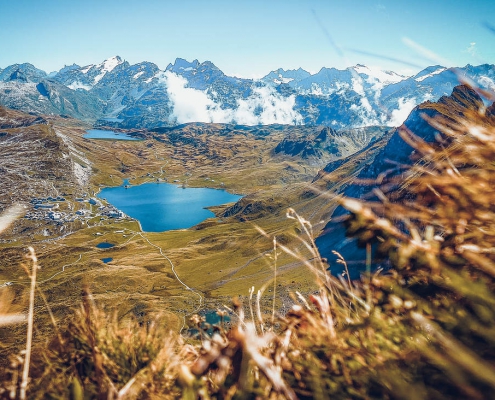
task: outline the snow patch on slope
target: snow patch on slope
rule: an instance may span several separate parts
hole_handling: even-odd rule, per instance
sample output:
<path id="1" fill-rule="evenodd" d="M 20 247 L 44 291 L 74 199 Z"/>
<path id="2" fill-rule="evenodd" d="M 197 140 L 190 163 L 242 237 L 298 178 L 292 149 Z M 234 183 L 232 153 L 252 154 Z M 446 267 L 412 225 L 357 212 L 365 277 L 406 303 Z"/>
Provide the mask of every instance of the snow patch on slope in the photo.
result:
<path id="1" fill-rule="evenodd" d="M 115 56 L 106 60 L 95 68 L 100 69 L 101 73 L 94 78 L 94 83 L 97 84 L 107 73 L 112 71 L 117 66 L 122 63 L 122 61 L 119 56 Z"/>
<path id="2" fill-rule="evenodd" d="M 69 149 L 69 155 L 72 161 L 73 173 L 78 183 L 81 187 L 85 187 L 88 183 L 91 176 L 91 169 L 92 163 L 86 156 L 83 152 L 75 148 L 71 139 L 66 135 L 62 133 L 58 130 L 55 130 L 56 135 L 61 138 L 64 143 Z M 76 161 L 74 161 L 78 159 L 87 165 L 84 167 Z"/>
<path id="3" fill-rule="evenodd" d="M 398 98 L 398 108 L 392 111 L 390 115 L 389 121 L 387 123 L 388 126 L 398 127 L 405 121 L 410 113 L 417 105 L 416 98 L 411 98 L 407 99 L 404 97 Z"/>
<path id="4" fill-rule="evenodd" d="M 82 89 L 89 91 L 92 87 L 92 86 L 85 84 L 79 81 L 76 81 L 67 86 L 67 87 L 73 90 Z"/>
<path id="5" fill-rule="evenodd" d="M 448 68 L 442 67 L 430 73 L 419 77 L 415 79 L 417 82 L 421 82 L 428 78 L 429 78 L 438 74 L 439 74 L 447 69 Z"/>
<path id="6" fill-rule="evenodd" d="M 381 83 L 386 84 L 396 83 L 407 78 L 392 71 L 385 71 L 378 68 L 365 66 L 359 64 L 352 68 L 359 74 L 367 75 L 369 78 L 373 78 Z"/>

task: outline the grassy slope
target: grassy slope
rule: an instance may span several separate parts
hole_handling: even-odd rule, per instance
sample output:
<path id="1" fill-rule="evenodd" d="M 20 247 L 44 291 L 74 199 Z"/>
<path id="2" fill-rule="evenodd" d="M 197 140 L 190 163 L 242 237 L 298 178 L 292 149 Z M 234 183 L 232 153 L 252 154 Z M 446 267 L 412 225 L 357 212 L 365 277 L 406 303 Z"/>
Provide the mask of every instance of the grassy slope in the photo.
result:
<path id="1" fill-rule="evenodd" d="M 256 225 L 304 253 L 304 249 L 298 240 L 294 222 L 285 217 L 286 208 L 291 205 L 317 224 L 332 206 L 326 195 L 318 195 L 307 182 L 316 174 L 318 166 L 309 167 L 302 159 L 272 155 L 272 150 L 285 133 L 275 130 L 272 135 L 260 136 L 244 132 L 220 135 L 199 132 L 187 126 L 181 131 L 181 142 L 175 142 L 163 134 L 145 134 L 145 140 L 139 142 L 90 140 L 82 138 L 87 126 L 75 120 L 50 118 L 50 125 L 36 126 L 29 129 L 40 129 L 57 144 L 59 153 L 69 154 L 72 161 L 92 171 L 89 194 L 96 193 L 101 186 L 121 184 L 123 178 L 130 178 L 132 184 L 160 180 L 186 182 L 191 186 L 224 187 L 231 191 L 248 195 L 246 202 L 257 204 L 257 211 L 226 218 L 208 220 L 194 229 L 139 235 L 138 225 L 133 222 L 125 222 L 90 220 L 87 225 L 75 225 L 69 228 L 73 233 L 59 240 L 46 240 L 60 235 L 53 226 L 39 222 L 35 230 L 31 221 L 21 221 L 17 224 L 34 231 L 27 240 L 36 248 L 42 268 L 39 274 L 40 285 L 60 317 L 78 302 L 80 286 L 86 282 L 100 302 L 112 307 L 119 303 L 119 314 L 138 313 L 144 307 L 149 314 L 171 309 L 177 317 L 169 316 L 171 326 L 180 327 L 184 316 L 198 310 L 199 296 L 184 288 L 171 271 L 171 264 L 159 253 L 158 245 L 174 265 L 181 280 L 203 297 L 208 309 L 229 301 L 232 296 L 247 296 L 250 286 L 260 289 L 268 284 L 273 276 L 273 263 L 270 258 L 273 243 L 256 231 Z M 288 293 L 296 289 L 306 292 L 315 289 L 301 263 L 287 256 L 281 256 L 278 261 L 280 307 L 288 307 Z M 26 244 L 18 242 L 18 248 L 11 243 L 3 243 L 2 279 L 14 281 L 17 293 L 28 285 L 28 279 L 18 266 Z M 59 179 L 53 181 L 57 189 L 75 197 L 84 192 L 64 165 L 66 184 Z M 118 244 L 113 249 L 97 250 L 94 246 L 103 240 Z M 46 238 L 39 234 L 47 225 L 53 235 Z M 37 195 L 49 195 L 51 188 L 37 188 Z M 270 288 L 266 288 L 266 303 L 271 302 Z M 109 256 L 114 260 L 106 265 L 100 260 Z M 12 232 L 11 238 L 20 236 Z"/>

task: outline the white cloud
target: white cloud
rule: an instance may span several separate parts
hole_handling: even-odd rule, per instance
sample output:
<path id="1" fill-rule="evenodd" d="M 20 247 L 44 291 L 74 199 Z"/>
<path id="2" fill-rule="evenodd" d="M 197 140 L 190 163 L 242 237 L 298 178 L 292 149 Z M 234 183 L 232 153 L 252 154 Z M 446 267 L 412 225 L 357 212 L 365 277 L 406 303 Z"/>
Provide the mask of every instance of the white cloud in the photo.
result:
<path id="1" fill-rule="evenodd" d="M 263 87 L 255 88 L 249 98 L 237 100 L 237 108 L 222 109 L 221 104 L 215 101 L 216 94 L 187 87 L 188 80 L 169 71 L 167 71 L 161 75 L 160 80 L 166 85 L 167 91 L 173 110 L 173 117 L 177 123 L 197 122 L 234 123 L 247 125 L 268 124 L 297 124 L 302 122 L 302 116 L 294 110 L 295 102 L 295 96 L 283 97 L 270 87 Z"/>
<path id="2" fill-rule="evenodd" d="M 362 97 L 360 101 L 360 105 L 354 104 L 350 108 L 350 110 L 353 110 L 360 120 L 356 125 L 356 127 L 366 126 L 381 125 L 376 112 L 372 107 L 369 101 L 366 97 Z"/>
<path id="3" fill-rule="evenodd" d="M 495 91 L 495 81 L 487 76 L 481 76 L 477 79 L 478 81 L 478 82 L 482 87 L 492 91 Z"/>
<path id="4" fill-rule="evenodd" d="M 477 55 L 476 42 L 471 42 L 469 47 L 466 50 L 471 56 L 476 57 Z"/>
<path id="5" fill-rule="evenodd" d="M 224 110 L 209 97 L 206 92 L 186 87 L 187 83 L 186 79 L 167 70 L 161 77 L 162 81 L 166 86 L 168 95 L 173 107 L 173 115 L 178 123 L 197 122 L 231 122 L 230 110 Z"/>
<path id="6" fill-rule="evenodd" d="M 71 89 L 75 90 L 79 89 L 83 89 L 87 91 L 89 91 L 92 87 L 92 86 L 85 84 L 84 84 L 79 81 L 74 81 L 74 82 L 67 86 L 68 87 Z"/>
<path id="7" fill-rule="evenodd" d="M 355 92 L 361 96 L 363 96 L 365 95 L 361 77 L 356 73 L 354 75 L 353 73 L 352 83 L 352 87 Z"/>
<path id="8" fill-rule="evenodd" d="M 260 124 L 297 124 L 302 122 L 302 118 L 300 114 L 294 110 L 296 96 L 292 95 L 286 98 L 275 92 L 273 88 L 266 86 L 264 87 L 255 88 L 253 94 L 246 99 L 238 99 L 238 108 L 233 112 L 234 120 L 239 124 L 251 125 Z"/>
<path id="9" fill-rule="evenodd" d="M 403 97 L 398 99 L 398 108 L 393 111 L 390 116 L 389 121 L 387 121 L 387 125 L 396 127 L 401 125 L 407 118 L 412 110 L 416 107 L 417 103 L 415 98 L 411 98 L 407 99 Z"/>

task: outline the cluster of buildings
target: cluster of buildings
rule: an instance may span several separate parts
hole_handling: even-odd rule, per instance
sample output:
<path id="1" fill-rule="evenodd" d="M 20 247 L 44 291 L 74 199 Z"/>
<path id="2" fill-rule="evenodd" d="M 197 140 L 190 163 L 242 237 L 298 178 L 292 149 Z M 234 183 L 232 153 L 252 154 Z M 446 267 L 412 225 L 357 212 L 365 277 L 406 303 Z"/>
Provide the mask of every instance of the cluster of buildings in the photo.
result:
<path id="1" fill-rule="evenodd" d="M 61 223 L 66 223 L 73 222 L 79 218 L 76 213 L 70 212 L 53 211 L 50 209 L 42 208 L 38 208 L 33 211 L 29 211 L 26 213 L 24 218 L 30 220 L 36 220 L 53 221 Z"/>
<path id="2" fill-rule="evenodd" d="M 109 218 L 123 218 L 127 216 L 121 211 L 112 206 L 101 206 L 103 207 L 99 207 L 99 215 L 101 216 L 105 216 Z"/>
<path id="3" fill-rule="evenodd" d="M 50 210 L 54 208 L 58 208 L 58 203 L 61 202 L 65 202 L 66 200 L 65 198 L 61 196 L 54 197 L 48 196 L 50 197 L 42 198 L 34 198 L 29 202 L 33 205 L 34 209 L 41 209 Z"/>
<path id="4" fill-rule="evenodd" d="M 127 216 L 124 213 L 110 205 L 103 205 L 100 200 L 93 198 L 89 198 L 86 193 L 81 197 L 74 198 L 76 202 L 89 204 L 89 208 L 83 208 L 73 211 L 72 206 L 64 197 L 60 196 L 54 197 L 50 196 L 45 198 L 33 198 L 30 202 L 34 208 L 26 213 L 25 218 L 29 220 L 52 221 L 60 224 L 73 222 L 77 220 L 84 220 L 98 216 L 100 216 L 102 221 L 104 217 L 111 218 L 123 218 Z M 65 201 L 68 207 L 63 207 L 64 211 L 61 210 L 60 205 Z M 96 211 L 91 205 L 97 207 Z"/>

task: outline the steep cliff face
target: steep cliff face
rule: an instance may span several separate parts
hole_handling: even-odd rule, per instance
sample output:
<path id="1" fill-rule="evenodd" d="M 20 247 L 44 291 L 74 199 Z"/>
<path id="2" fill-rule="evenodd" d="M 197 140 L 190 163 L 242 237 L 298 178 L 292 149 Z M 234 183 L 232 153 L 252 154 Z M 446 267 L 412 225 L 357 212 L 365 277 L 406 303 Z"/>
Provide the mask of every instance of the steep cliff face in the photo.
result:
<path id="1" fill-rule="evenodd" d="M 474 90 L 466 86 L 461 85 L 455 87 L 451 95 L 441 97 L 438 102 L 425 102 L 414 109 L 401 127 L 397 128 L 380 151 L 374 153 L 369 161 L 361 163 L 361 170 L 357 176 L 357 181 L 375 182 L 375 185 L 350 184 L 343 192 L 344 196 L 354 198 L 372 197 L 371 192 L 375 186 L 387 184 L 391 197 L 395 196 L 394 191 L 398 177 L 406 171 L 408 166 L 417 160 L 417 155 L 414 149 L 401 136 L 400 132 L 405 133 L 415 140 L 419 139 L 427 143 L 447 139 L 427 121 L 432 118 L 446 118 L 452 120 L 471 111 L 478 111 L 483 109 L 483 101 Z M 350 269 L 350 273 L 353 278 L 359 277 L 360 272 L 365 270 L 366 250 L 358 246 L 357 241 L 346 237 L 345 226 L 338 220 L 348 212 L 344 208 L 339 206 L 332 215 L 332 219 L 326 226 L 322 234 L 317 238 L 316 243 L 322 256 L 328 259 L 333 273 L 342 273 L 340 265 L 335 262 L 336 258 L 332 251 L 337 251 L 344 257 Z M 374 267 L 386 266 L 386 261 L 373 258 Z M 320 176 L 338 166 L 330 163 L 319 175 Z M 487 111 L 493 112 L 493 105 Z"/>

